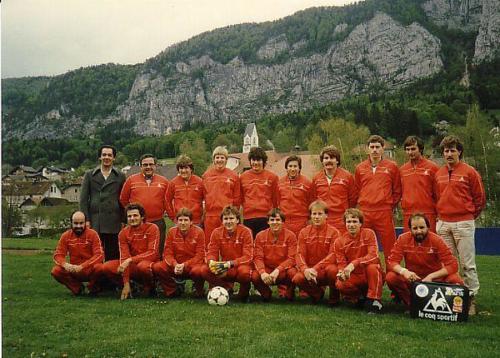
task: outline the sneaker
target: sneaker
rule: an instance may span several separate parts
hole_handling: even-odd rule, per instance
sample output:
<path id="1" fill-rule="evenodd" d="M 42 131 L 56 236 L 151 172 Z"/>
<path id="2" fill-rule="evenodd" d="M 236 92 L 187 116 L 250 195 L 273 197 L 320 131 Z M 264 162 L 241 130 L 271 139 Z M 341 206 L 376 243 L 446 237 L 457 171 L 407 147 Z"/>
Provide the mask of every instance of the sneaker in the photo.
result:
<path id="1" fill-rule="evenodd" d="M 473 316 L 477 314 L 477 309 L 475 299 L 474 297 L 471 297 L 471 299 L 468 314 L 469 316 Z"/>
<path id="2" fill-rule="evenodd" d="M 364 306 L 366 311 L 370 314 L 374 314 L 381 313 L 383 307 L 380 301 L 378 300 L 367 299 Z"/>

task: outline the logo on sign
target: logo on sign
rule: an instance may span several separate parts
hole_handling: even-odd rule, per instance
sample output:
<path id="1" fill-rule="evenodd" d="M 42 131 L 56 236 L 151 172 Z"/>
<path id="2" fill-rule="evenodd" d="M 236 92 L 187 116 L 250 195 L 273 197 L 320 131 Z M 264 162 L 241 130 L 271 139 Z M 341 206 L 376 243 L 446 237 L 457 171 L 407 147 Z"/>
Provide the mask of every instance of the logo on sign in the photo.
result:
<path id="1" fill-rule="evenodd" d="M 441 289 L 442 288 L 437 288 L 434 292 L 429 300 L 425 306 L 423 310 L 424 312 L 439 313 L 445 313 L 449 314 L 453 313 L 447 302 Z"/>

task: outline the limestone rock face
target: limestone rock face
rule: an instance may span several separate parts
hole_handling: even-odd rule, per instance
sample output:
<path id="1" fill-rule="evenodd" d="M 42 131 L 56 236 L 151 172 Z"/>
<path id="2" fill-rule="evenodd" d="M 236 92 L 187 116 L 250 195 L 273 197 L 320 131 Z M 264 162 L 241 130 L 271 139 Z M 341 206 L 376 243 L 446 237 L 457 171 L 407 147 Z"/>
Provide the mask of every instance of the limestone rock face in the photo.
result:
<path id="1" fill-rule="evenodd" d="M 451 29 L 458 29 L 466 31 L 477 31 L 481 21 L 483 3 L 486 0 L 430 0 L 421 5 L 429 18 L 438 25 L 447 27 Z"/>
<path id="2" fill-rule="evenodd" d="M 478 63 L 483 61 L 487 61 L 492 59 L 500 54 L 500 0 L 483 0 L 483 14 L 479 28 L 479 32 L 475 44 L 474 62 Z"/>

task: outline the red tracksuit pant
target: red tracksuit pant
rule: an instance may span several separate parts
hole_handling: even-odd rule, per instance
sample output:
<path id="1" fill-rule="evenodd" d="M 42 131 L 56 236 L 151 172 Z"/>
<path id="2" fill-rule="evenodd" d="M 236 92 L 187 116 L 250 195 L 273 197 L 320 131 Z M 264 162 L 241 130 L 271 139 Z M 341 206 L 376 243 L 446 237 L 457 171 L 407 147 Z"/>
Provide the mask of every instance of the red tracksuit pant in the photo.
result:
<path id="1" fill-rule="evenodd" d="M 205 250 L 206 248 L 207 250 L 210 239 L 212 232 L 222 224 L 220 217 L 221 216 L 206 216 L 204 220 L 204 227 L 203 225 L 205 236 Z"/>
<path id="2" fill-rule="evenodd" d="M 288 300 L 293 300 L 294 296 L 295 285 L 293 285 L 292 281 L 297 272 L 297 268 L 292 268 L 280 271 L 275 283 L 281 287 L 284 286 L 287 288 L 283 294 Z M 264 299 L 270 299 L 272 295 L 272 291 L 270 287 L 262 281 L 261 276 L 257 270 L 252 271 L 252 282 L 254 286 L 259 292 Z M 265 271 L 270 274 L 274 269 L 269 268 L 265 266 Z"/>
<path id="3" fill-rule="evenodd" d="M 334 304 L 338 303 L 339 299 L 339 293 L 335 285 L 337 272 L 338 272 L 337 265 L 332 264 L 318 270 L 318 274 L 316 278 L 316 282 L 306 280 L 303 272 L 298 272 L 293 278 L 292 282 L 302 290 L 304 291 L 316 302 L 320 301 L 323 296 L 324 292 L 323 286 L 329 286 L 330 292 L 328 304 Z"/>
<path id="4" fill-rule="evenodd" d="M 169 266 L 163 261 L 154 263 L 153 270 L 155 276 L 162 286 L 165 297 L 171 297 L 175 295 L 176 291 L 176 284 L 175 279 L 189 279 L 193 280 L 193 288 L 194 286 L 196 296 L 203 296 L 204 294 L 203 288 L 204 284 L 203 273 L 203 268 L 204 264 L 195 265 L 189 268 L 185 267 L 183 273 L 177 276 L 174 272 L 174 267 Z"/>
<path id="5" fill-rule="evenodd" d="M 231 289 L 234 282 L 238 282 L 240 284 L 240 288 L 238 294 L 239 298 L 243 299 L 249 296 L 249 292 L 251 284 L 251 274 L 252 270 L 250 265 L 239 265 L 238 267 L 234 267 L 228 270 L 225 275 L 219 276 L 213 274 L 209 269 L 208 265 L 203 265 L 202 274 L 203 279 L 209 283 L 209 288 L 217 286 L 221 286 L 227 289 Z"/>
<path id="6" fill-rule="evenodd" d="M 370 299 L 375 300 L 380 300 L 382 296 L 383 280 L 383 273 L 380 264 L 369 264 L 360 272 L 352 272 L 348 280 L 344 281 L 337 280 L 336 286 L 345 299 L 355 303 L 360 296 L 365 296 Z"/>
<path id="7" fill-rule="evenodd" d="M 144 260 L 137 263 L 131 262 L 128 267 L 129 271 L 129 278 L 144 285 L 145 287 L 152 288 L 154 285 L 153 279 L 154 279 L 152 267 L 155 262 Z M 123 280 L 122 275 L 117 272 L 120 262 L 119 260 L 113 260 L 107 262 L 102 265 L 102 275 L 106 276 L 110 280 L 114 282 L 118 286 L 123 286 Z"/>
<path id="8" fill-rule="evenodd" d="M 382 246 L 387 268 L 387 260 L 392 250 L 394 244 L 396 240 L 395 228 L 393 218 L 393 214 L 391 210 L 385 211 L 364 211 L 364 221 L 363 228 L 369 228 L 375 231 L 377 237 Z"/>
<path id="9" fill-rule="evenodd" d="M 98 277 L 98 273 L 96 269 L 99 264 L 94 266 L 90 266 L 84 269 L 78 273 L 71 273 L 67 271 L 62 267 L 58 265 L 54 266 L 51 272 L 51 274 L 54 278 L 56 280 L 67 287 L 73 294 L 78 294 L 83 282 L 88 282 L 88 288 L 90 292 L 96 292 L 100 290 L 96 283 Z"/>
<path id="10" fill-rule="evenodd" d="M 412 284 L 410 281 L 406 280 L 403 276 L 396 273 L 392 271 L 387 273 L 386 278 L 387 286 L 400 297 L 407 306 L 410 306 L 411 300 L 411 296 L 410 292 Z M 455 273 L 439 279 L 433 282 L 442 282 L 446 283 L 464 285 L 463 281 L 458 274 Z"/>

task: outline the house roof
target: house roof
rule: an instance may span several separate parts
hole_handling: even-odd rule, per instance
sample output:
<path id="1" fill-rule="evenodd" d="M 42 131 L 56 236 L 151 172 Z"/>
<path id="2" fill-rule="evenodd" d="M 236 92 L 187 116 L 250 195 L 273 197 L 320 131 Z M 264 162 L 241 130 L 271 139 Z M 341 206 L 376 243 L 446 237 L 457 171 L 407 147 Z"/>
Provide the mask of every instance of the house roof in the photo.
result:
<path id="1" fill-rule="evenodd" d="M 45 193 L 50 188 L 53 183 L 45 181 L 39 182 L 29 182 L 18 181 L 14 182 L 3 183 L 2 187 L 2 191 L 3 195 L 10 196 L 35 195 L 41 195 Z"/>
<path id="2" fill-rule="evenodd" d="M 248 135 L 249 136 L 251 137 L 254 130 L 256 128 L 255 123 L 251 123 L 247 124 L 244 134 L 244 137 Z"/>
<path id="3" fill-rule="evenodd" d="M 69 203 L 68 199 L 58 198 L 45 197 L 47 198 L 43 198 L 40 203 L 41 206 L 57 206 L 70 204 Z"/>
<path id="4" fill-rule="evenodd" d="M 27 173 L 36 173 L 37 171 L 37 170 L 29 166 L 22 165 L 18 165 L 13 168 L 12 169 L 9 174 L 11 174 L 18 170 L 19 169 Z"/>

